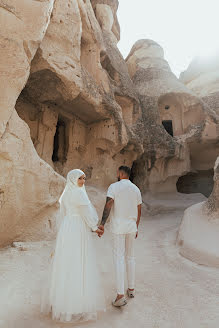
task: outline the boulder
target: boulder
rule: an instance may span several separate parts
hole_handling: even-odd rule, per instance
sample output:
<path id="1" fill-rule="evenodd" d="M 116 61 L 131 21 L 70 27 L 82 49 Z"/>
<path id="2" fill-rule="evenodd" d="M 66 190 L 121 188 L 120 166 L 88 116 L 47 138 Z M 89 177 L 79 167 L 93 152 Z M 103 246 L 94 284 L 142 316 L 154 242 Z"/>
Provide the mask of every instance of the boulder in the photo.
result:
<path id="1" fill-rule="evenodd" d="M 208 200 L 194 205 L 186 209 L 183 216 L 177 240 L 180 254 L 185 257 L 199 264 L 210 266 L 219 267 L 219 157 L 218 157 L 215 164 L 214 171 L 214 188 Z"/>

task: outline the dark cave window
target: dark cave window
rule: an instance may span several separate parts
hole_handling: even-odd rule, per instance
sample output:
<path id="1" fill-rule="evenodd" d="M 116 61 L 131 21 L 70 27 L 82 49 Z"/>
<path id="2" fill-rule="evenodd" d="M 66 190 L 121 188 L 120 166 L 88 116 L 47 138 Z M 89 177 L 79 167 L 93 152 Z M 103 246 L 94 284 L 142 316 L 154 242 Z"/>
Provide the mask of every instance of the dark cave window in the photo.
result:
<path id="1" fill-rule="evenodd" d="M 135 177 L 135 162 L 133 162 L 133 164 L 131 168 L 131 173 L 129 179 L 132 183 L 133 182 Z"/>
<path id="2" fill-rule="evenodd" d="M 171 106 L 167 105 L 165 106 L 165 110 L 168 110 L 170 107 Z"/>
<path id="3" fill-rule="evenodd" d="M 178 192 L 183 193 L 189 194 L 192 193 L 202 193 L 204 196 L 209 197 L 213 189 L 214 182 L 213 179 L 214 172 L 213 169 L 209 169 L 211 170 L 205 170 L 194 172 L 190 172 L 185 175 L 180 177 L 177 182 L 176 186 Z"/>
<path id="4" fill-rule="evenodd" d="M 172 136 L 173 136 L 173 131 L 172 120 L 164 120 L 163 122 L 162 120 L 162 125 L 163 125 L 165 129 L 168 133 L 169 134 Z"/>
<path id="5" fill-rule="evenodd" d="M 59 162 L 57 161 L 64 162 L 66 159 L 66 124 L 63 120 L 59 118 L 57 124 L 56 128 L 56 132 L 54 136 L 53 150 L 52 161 L 55 162 Z"/>
<path id="6" fill-rule="evenodd" d="M 139 164 L 139 162 L 140 161 L 134 161 L 131 168 L 130 181 L 137 185 L 140 185 L 142 173 L 142 165 L 141 167 L 140 163 L 143 165 L 145 165 L 143 159 L 142 162 L 141 160 Z"/>

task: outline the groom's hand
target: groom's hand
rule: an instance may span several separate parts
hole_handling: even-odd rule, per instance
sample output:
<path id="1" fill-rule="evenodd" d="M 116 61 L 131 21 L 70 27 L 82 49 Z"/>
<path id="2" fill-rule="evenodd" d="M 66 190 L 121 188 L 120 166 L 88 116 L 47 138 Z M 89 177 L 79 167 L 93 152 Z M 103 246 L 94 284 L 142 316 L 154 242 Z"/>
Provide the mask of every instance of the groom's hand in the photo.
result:
<path id="1" fill-rule="evenodd" d="M 103 233 L 103 231 L 102 230 L 98 228 L 98 229 L 94 232 L 98 234 L 98 237 L 101 237 Z"/>
<path id="2" fill-rule="evenodd" d="M 100 231 L 101 229 L 101 237 L 104 233 L 104 225 L 100 225 L 98 228 Z"/>

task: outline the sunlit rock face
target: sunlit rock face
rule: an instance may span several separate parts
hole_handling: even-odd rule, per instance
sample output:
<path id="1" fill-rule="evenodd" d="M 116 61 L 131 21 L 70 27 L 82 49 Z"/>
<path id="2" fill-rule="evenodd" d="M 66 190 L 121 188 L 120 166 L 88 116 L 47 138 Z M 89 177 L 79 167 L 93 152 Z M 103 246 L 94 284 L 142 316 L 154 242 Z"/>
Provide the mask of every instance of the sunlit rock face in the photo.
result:
<path id="1" fill-rule="evenodd" d="M 197 174 L 198 185 L 211 175 L 218 148 L 217 115 L 190 90 L 174 76 L 163 56 L 162 47 L 150 40 L 141 40 L 136 43 L 126 61 L 122 57 L 117 47 L 120 36 L 120 30 L 116 14 L 118 6 L 118 0 L 74 0 L 14 1 L 5 0 L 0 9 L 1 40 L 0 69 L 0 166 L 1 170 L 0 185 L 0 205 L 1 245 L 5 245 L 15 240 L 35 240 L 52 237 L 54 232 L 54 222 L 57 212 L 57 201 L 64 187 L 66 173 L 73 168 L 80 168 L 85 171 L 89 184 L 104 188 L 116 180 L 116 168 L 121 165 L 132 166 L 132 178 L 144 190 L 163 192 L 177 190 L 187 192 L 195 192 L 187 182 L 188 178 L 187 173 Z"/>
<path id="2" fill-rule="evenodd" d="M 178 236 L 178 242 L 180 254 L 197 263 L 206 265 L 219 267 L 219 256 L 218 252 L 219 246 L 219 158 L 218 156 L 214 168 L 214 187 L 212 192 L 207 201 L 193 205 L 186 210 L 184 214 Z"/>
<path id="3" fill-rule="evenodd" d="M 91 0 L 91 3 L 94 10 L 95 15 L 98 21 L 103 32 L 105 31 L 108 32 L 109 36 L 113 41 L 117 43 L 120 39 L 120 26 L 117 17 L 117 11 L 119 3 L 119 1 L 117 0 Z"/>
<path id="4" fill-rule="evenodd" d="M 54 0 L 49 0 L 41 2 L 31 1 L 28 2 L 24 1 L 12 1 L 6 0 L 1 2 L 0 18 L 1 30 L 5 32 L 1 34 L 1 56 L 0 67 L 1 73 L 0 77 L 1 81 L 0 96 L 1 105 L 0 118 L 0 137 L 4 132 L 7 124 L 13 111 L 17 98 L 24 86 L 29 75 L 30 63 L 37 49 L 45 34 L 49 22 Z"/>
<path id="5" fill-rule="evenodd" d="M 177 183 L 178 178 L 189 172 L 198 171 L 198 175 L 203 174 L 202 170 L 206 171 L 212 169 L 218 152 L 218 123 L 216 115 L 190 90 L 181 82 L 179 81 L 171 71 L 168 64 L 164 58 L 163 50 L 158 44 L 151 40 L 139 40 L 133 47 L 126 60 L 130 75 L 138 92 L 143 114 L 144 134 L 143 138 L 144 142 L 144 153 L 141 158 L 134 163 L 133 168 L 133 174 L 137 183 L 143 188 L 148 188 L 152 191 L 159 192 L 169 190 L 176 190 L 176 183 L 179 192 L 185 190 L 183 177 L 179 183 Z M 213 174 L 211 170 L 208 177 L 212 180 Z M 189 190 L 189 192 L 198 192 L 198 190 Z"/>
<path id="6" fill-rule="evenodd" d="M 142 151 L 141 142 L 135 132 L 135 126 L 141 116 L 141 111 L 137 97 L 124 60 L 118 50 L 116 44 L 119 38 L 119 29 L 116 17 L 117 2 L 85 1 L 66 1 L 56 0 L 51 16 L 50 24 L 31 64 L 30 75 L 25 87 L 17 100 L 16 109 L 21 118 L 27 122 L 30 128 L 32 140 L 39 155 L 53 167 L 56 171 L 65 176 L 70 169 L 77 167 L 84 169 L 91 183 L 105 185 L 115 180 L 115 172 L 118 165 L 123 164 L 132 165 L 132 161 L 137 158 Z"/>
<path id="7" fill-rule="evenodd" d="M 186 71 L 182 72 L 180 76 L 180 80 L 191 90 L 201 98 L 204 102 L 208 104 L 209 107 L 219 115 L 219 52 L 217 54 L 206 57 L 197 57 L 193 60 L 189 66 Z"/>
<path id="8" fill-rule="evenodd" d="M 0 122 L 0 165 L 1 169 L 0 188 L 0 207 L 1 245 L 5 245 L 15 240 L 34 240 L 47 238 L 54 233 L 54 221 L 57 210 L 57 201 L 64 187 L 65 181 L 63 177 L 71 169 L 79 167 L 85 170 L 89 182 L 104 187 L 116 179 L 116 168 L 121 164 L 131 165 L 143 152 L 142 141 L 136 132 L 141 118 L 141 109 L 125 62 L 117 48 L 119 37 L 119 27 L 116 15 L 118 1 L 64 1 L 59 0 L 31 1 L 5 1 L 0 10 L 0 22 L 2 32 L 0 62 L 0 99 L 1 103 Z"/>
<path id="9" fill-rule="evenodd" d="M 202 100 L 208 114 L 208 115 L 202 128 L 202 133 L 199 133 L 199 139 L 196 143 L 192 145 L 191 154 L 195 169 L 200 170 L 207 170 L 213 168 L 212 161 L 213 163 L 219 152 L 219 87 L 219 54 L 215 54 L 214 56 L 195 58 L 189 66 L 187 70 L 180 75 L 180 79 L 185 85 L 188 88 L 198 96 Z"/>
<path id="10" fill-rule="evenodd" d="M 6 245 L 15 240 L 39 240 L 53 237 L 55 224 L 54 220 L 56 217 L 58 207 L 56 203 L 64 187 L 65 179 L 58 175 L 49 165 L 39 158 L 34 148 L 30 138 L 29 127 L 20 119 L 15 111 L 13 111 L 4 133 L 0 141 L 0 168 L 1 172 L 0 183 L 0 246 Z"/>
<path id="11" fill-rule="evenodd" d="M 44 2 L 28 1 L 4 1 L 0 9 L 0 22 L 2 33 L 1 32 L 0 75 L 0 168 L 1 173 L 0 178 L 0 246 L 6 245 L 15 240 L 21 240 L 28 239 L 35 240 L 49 237 L 53 232 L 51 228 L 57 211 L 56 204 L 58 198 L 64 187 L 64 179 L 60 176 L 46 163 L 38 157 L 30 138 L 29 128 L 26 123 L 19 118 L 14 108 L 16 102 L 28 79 L 30 68 L 30 64 L 39 46 L 43 39 L 50 20 L 50 16 L 53 8 L 53 0 L 43 1 Z"/>

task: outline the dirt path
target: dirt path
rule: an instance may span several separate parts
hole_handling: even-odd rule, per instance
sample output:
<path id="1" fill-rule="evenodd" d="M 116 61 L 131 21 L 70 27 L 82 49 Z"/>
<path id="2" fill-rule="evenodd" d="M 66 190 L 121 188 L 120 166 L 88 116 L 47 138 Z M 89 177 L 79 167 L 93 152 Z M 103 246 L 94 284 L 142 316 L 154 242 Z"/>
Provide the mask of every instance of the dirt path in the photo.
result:
<path id="1" fill-rule="evenodd" d="M 127 328 L 132 327 L 141 328 L 219 328 L 219 270 L 196 265 L 179 256 L 175 244 L 177 231 L 182 215 L 182 210 L 155 216 L 142 220 L 139 237 L 136 244 L 137 262 L 137 275 L 136 298 L 129 301 L 128 305 L 121 309 L 112 308 L 111 301 L 115 294 L 111 272 L 103 273 L 107 298 L 107 312 L 101 315 L 97 322 L 90 322 L 79 326 L 100 328 Z M 39 313 L 40 292 L 45 271 L 48 266 L 48 258 L 51 251 L 51 244 L 40 242 L 41 243 L 26 244 L 26 250 L 15 248 L 0 250 L 0 328 L 45 328 L 72 327 L 72 324 L 65 324 L 55 323 L 49 318 L 44 316 Z"/>

